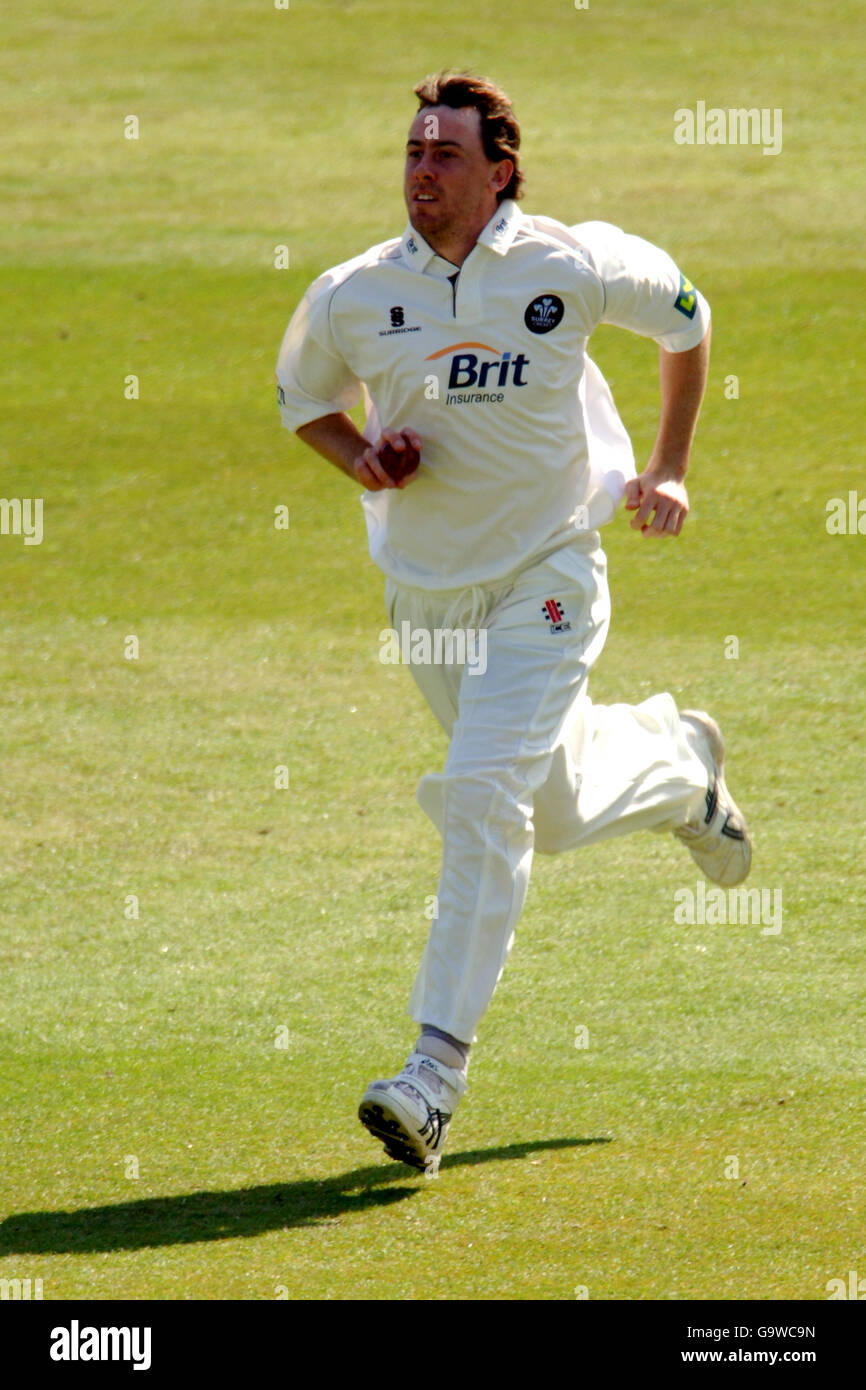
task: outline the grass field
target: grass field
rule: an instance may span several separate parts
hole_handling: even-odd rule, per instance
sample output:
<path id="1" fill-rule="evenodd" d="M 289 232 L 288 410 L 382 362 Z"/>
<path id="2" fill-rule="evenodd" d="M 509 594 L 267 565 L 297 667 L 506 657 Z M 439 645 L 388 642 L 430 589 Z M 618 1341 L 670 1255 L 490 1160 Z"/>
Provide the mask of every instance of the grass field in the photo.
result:
<path id="1" fill-rule="evenodd" d="M 606 2 L 403 5 L 396 3 L 145 3 L 131 8 L 83 0 L 71 11 L 40 10 L 0 19 L 4 160 L 0 262 L 3 326 L 0 493 L 45 500 L 42 544 L 0 535 L 3 602 L 0 994 L 5 1130 L 0 1178 L 0 1278 L 42 1278 L 49 1299 L 574 1299 L 825 1299 L 828 1280 L 866 1269 L 863 982 L 864 536 L 827 534 L 825 503 L 862 485 L 862 211 L 863 33 L 858 6 Z M 280 429 L 272 373 L 284 326 L 303 289 L 321 270 L 403 230 L 401 151 L 419 77 L 448 64 L 488 71 L 510 91 L 524 130 L 527 211 L 616 222 L 666 246 L 712 302 L 714 363 L 692 465 L 692 515 L 678 543 L 655 548 L 618 519 L 606 532 L 615 612 L 610 640 L 590 686 L 595 700 L 639 700 L 658 688 L 717 714 L 730 739 L 730 783 L 755 824 L 754 886 L 782 892 L 783 929 L 675 923 L 674 893 L 698 880 L 680 845 L 645 835 L 537 863 L 513 954 L 483 1027 L 438 1182 L 386 1161 L 354 1117 L 363 1084 L 399 1065 L 414 1035 L 404 1005 L 426 935 L 425 896 L 436 891 L 438 840 L 412 797 L 418 777 L 442 764 L 446 745 L 405 671 L 378 663 L 382 579 L 369 560 L 356 491 Z M 603 329 L 592 343 L 642 458 L 654 434 L 657 388 L 653 345 Z M 676 146 L 672 113 L 697 104 L 783 109 L 784 149 Z M 291 269 L 274 269 L 275 245 L 289 246 Z M 274 528 L 277 506 L 290 507 L 289 530 Z"/>

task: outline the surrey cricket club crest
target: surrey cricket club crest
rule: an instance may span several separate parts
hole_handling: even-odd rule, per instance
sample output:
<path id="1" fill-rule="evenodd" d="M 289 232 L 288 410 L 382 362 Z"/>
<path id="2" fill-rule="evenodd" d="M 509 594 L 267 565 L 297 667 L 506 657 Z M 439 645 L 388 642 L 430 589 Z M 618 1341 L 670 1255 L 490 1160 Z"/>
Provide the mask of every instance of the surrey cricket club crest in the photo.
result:
<path id="1" fill-rule="evenodd" d="M 562 300 L 559 296 L 551 294 L 545 294 L 533 300 L 526 308 L 524 318 L 527 327 L 533 334 L 545 334 L 556 328 L 563 318 L 564 312 L 564 305 Z"/>
<path id="2" fill-rule="evenodd" d="M 550 625 L 548 629 L 552 634 L 571 630 L 571 622 L 564 619 L 564 612 L 563 605 L 554 599 L 547 599 L 542 610 L 546 620 Z"/>

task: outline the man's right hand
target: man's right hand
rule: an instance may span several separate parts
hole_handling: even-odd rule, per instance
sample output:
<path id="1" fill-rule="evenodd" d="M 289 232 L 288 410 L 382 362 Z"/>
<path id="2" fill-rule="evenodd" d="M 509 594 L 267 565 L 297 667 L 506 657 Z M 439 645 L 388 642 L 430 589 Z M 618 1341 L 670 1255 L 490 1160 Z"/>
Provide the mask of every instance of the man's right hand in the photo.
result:
<path id="1" fill-rule="evenodd" d="M 397 482 L 392 479 L 383 466 L 379 458 L 379 452 L 386 443 L 399 453 L 406 448 L 404 435 L 420 453 L 422 446 L 422 441 L 415 431 L 409 428 L 399 431 L 387 428 L 382 433 L 375 445 L 369 445 L 354 462 L 354 472 L 357 480 L 367 491 L 376 491 L 388 488 L 402 488 L 411 483 L 417 474 L 417 470 Z"/>

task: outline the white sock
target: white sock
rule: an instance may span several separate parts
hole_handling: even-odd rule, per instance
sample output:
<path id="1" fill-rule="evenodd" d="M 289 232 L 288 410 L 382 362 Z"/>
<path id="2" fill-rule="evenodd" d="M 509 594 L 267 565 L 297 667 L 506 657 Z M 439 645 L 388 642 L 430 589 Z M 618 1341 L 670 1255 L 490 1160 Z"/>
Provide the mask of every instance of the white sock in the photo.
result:
<path id="1" fill-rule="evenodd" d="M 440 1030 L 423 1024 L 421 1035 L 416 1045 L 416 1050 L 439 1061 L 444 1065 L 465 1074 L 468 1064 L 469 1044 L 465 1044 Z"/>

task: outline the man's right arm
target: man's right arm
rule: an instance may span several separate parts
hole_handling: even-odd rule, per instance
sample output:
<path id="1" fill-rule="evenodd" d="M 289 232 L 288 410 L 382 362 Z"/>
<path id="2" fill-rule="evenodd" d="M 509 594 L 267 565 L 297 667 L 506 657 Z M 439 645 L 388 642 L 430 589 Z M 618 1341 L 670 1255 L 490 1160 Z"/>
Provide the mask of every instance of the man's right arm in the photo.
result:
<path id="1" fill-rule="evenodd" d="M 414 478 L 414 472 L 395 484 L 379 461 L 378 452 L 387 441 L 399 453 L 407 446 L 395 429 L 384 429 L 376 444 L 370 444 L 358 430 L 347 412 L 362 400 L 362 383 L 344 358 L 334 334 L 331 310 L 334 286 L 340 283 L 341 267 L 325 273 L 311 286 L 293 315 L 282 342 L 276 368 L 279 400 L 283 424 L 314 450 L 369 492 L 404 486 Z M 404 432 L 420 453 L 421 439 L 409 428 Z"/>
<path id="2" fill-rule="evenodd" d="M 346 413 L 333 413 L 318 418 L 298 428 L 295 432 L 300 439 L 368 491 L 377 491 L 389 487 L 402 487 L 411 482 L 414 474 L 397 483 L 388 475 L 378 458 L 378 450 L 385 442 L 390 443 L 399 453 L 405 446 L 399 432 L 386 428 L 375 445 L 369 445 Z M 421 448 L 420 436 L 407 428 L 404 432 L 419 452 Z"/>

